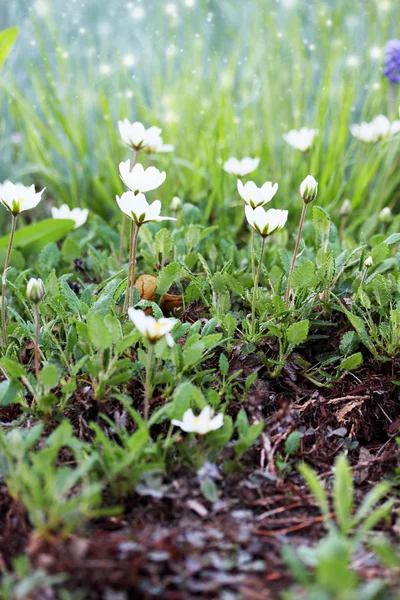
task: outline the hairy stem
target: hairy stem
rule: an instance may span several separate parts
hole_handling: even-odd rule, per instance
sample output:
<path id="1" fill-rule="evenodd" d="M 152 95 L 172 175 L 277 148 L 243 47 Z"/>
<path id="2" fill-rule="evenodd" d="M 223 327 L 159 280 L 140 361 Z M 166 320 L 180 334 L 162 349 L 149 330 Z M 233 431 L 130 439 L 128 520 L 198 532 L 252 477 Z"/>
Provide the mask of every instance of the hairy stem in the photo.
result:
<path id="1" fill-rule="evenodd" d="M 146 373 L 145 386 L 144 409 L 144 419 L 147 424 L 149 416 L 150 401 L 152 394 L 152 387 L 151 382 L 153 362 L 154 350 L 154 345 L 150 343 L 150 346 L 147 357 Z"/>
<path id="2" fill-rule="evenodd" d="M 141 225 L 137 224 L 133 227 L 133 231 L 131 239 L 131 250 L 130 252 L 131 260 L 129 268 L 130 269 L 129 294 L 129 306 L 132 306 L 133 302 L 133 292 L 135 280 L 135 271 L 137 248 L 138 237 L 140 226 Z"/>
<path id="3" fill-rule="evenodd" d="M 252 305 L 251 326 L 251 335 L 254 336 L 255 332 L 255 312 L 256 304 L 258 296 L 258 287 L 264 251 L 266 237 L 263 237 L 262 240 L 260 255 L 258 264 L 257 269 L 254 280 L 253 297 Z"/>
<path id="4" fill-rule="evenodd" d="M 2 330 L 3 344 L 6 345 L 7 344 L 6 321 L 5 300 L 6 288 L 7 272 L 9 264 L 12 248 L 16 227 L 17 219 L 17 215 L 12 214 L 12 223 L 6 257 L 4 267 L 2 279 L 1 315 L 2 319 Z"/>
<path id="5" fill-rule="evenodd" d="M 252 277 L 254 281 L 255 273 L 255 232 L 253 228 L 251 228 L 251 259 L 252 273 Z"/>
<path id="6" fill-rule="evenodd" d="M 286 307 L 290 306 L 289 305 L 289 300 L 291 288 L 290 283 L 291 276 L 294 270 L 298 253 L 304 221 L 305 219 L 307 208 L 307 204 L 303 202 L 302 212 L 301 215 L 299 225 L 297 238 L 291 265 L 288 276 L 288 280 L 285 301 Z"/>
<path id="7" fill-rule="evenodd" d="M 131 267 L 133 256 L 132 257 L 133 250 L 133 246 L 132 242 L 134 235 L 134 222 L 135 221 L 131 220 L 130 225 L 130 244 L 129 259 L 127 277 L 127 283 L 124 303 L 123 310 L 124 314 L 127 310 L 130 291 L 131 273 Z"/>
<path id="8" fill-rule="evenodd" d="M 35 374 L 37 382 L 39 382 L 39 335 L 40 327 L 39 314 L 39 310 L 38 303 L 34 303 L 34 325 L 35 329 L 34 352 L 34 358 Z"/>
<path id="9" fill-rule="evenodd" d="M 121 230 L 120 244 L 119 253 L 119 267 L 121 268 L 123 260 L 124 249 L 125 243 L 125 236 L 127 217 L 125 214 L 123 214 Z M 138 155 L 138 150 L 133 150 L 133 154 L 131 162 L 131 170 L 132 170 L 136 163 Z"/>

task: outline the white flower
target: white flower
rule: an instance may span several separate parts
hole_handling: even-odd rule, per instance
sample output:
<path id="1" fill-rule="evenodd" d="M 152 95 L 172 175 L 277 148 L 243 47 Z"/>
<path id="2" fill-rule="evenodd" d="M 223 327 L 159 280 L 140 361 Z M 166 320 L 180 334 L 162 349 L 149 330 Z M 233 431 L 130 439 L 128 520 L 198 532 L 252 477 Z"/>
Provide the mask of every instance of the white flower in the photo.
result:
<path id="1" fill-rule="evenodd" d="M 174 151 L 175 147 L 174 145 L 170 144 L 164 144 L 162 136 L 158 136 L 156 140 L 150 145 L 148 145 L 142 149 L 146 152 L 151 154 L 155 153 L 166 153 Z"/>
<path id="2" fill-rule="evenodd" d="M 272 209 L 266 210 L 260 206 L 254 209 L 246 204 L 245 208 L 245 212 L 247 220 L 252 227 L 263 237 L 268 236 L 277 231 L 283 228 L 287 220 L 288 214 L 288 210 Z"/>
<path id="3" fill-rule="evenodd" d="M 253 181 L 249 181 L 245 184 L 238 178 L 237 184 L 237 188 L 240 195 L 247 205 L 251 206 L 253 208 L 264 205 L 271 201 L 278 189 L 278 183 L 273 184 L 270 182 L 265 182 L 260 189 Z"/>
<path id="4" fill-rule="evenodd" d="M 168 220 L 176 220 L 175 218 L 169 217 L 164 217 L 160 216 L 161 206 L 161 202 L 157 199 L 150 205 L 147 201 L 143 193 L 136 194 L 130 191 L 129 191 L 124 193 L 123 193 L 121 197 L 116 196 L 116 198 L 119 208 L 131 219 L 140 225 L 144 223 Z"/>
<path id="5" fill-rule="evenodd" d="M 367 258 L 364 262 L 364 266 L 368 268 L 372 266 L 373 264 L 373 259 L 371 255 L 367 257 Z"/>
<path id="6" fill-rule="evenodd" d="M 180 198 L 176 196 L 174 196 L 170 204 L 170 209 L 175 212 L 176 212 L 181 209 L 182 205 L 182 202 Z"/>
<path id="7" fill-rule="evenodd" d="M 138 162 L 130 171 L 130 161 L 128 160 L 120 163 L 119 168 L 121 178 L 127 187 L 136 194 L 143 193 L 156 189 L 165 181 L 166 177 L 165 171 L 161 172 L 153 166 L 151 166 L 146 169 Z"/>
<path id="8" fill-rule="evenodd" d="M 303 181 L 300 186 L 299 192 L 301 197 L 303 201 L 307 204 L 313 201 L 317 197 L 318 189 L 318 184 L 314 177 L 309 174 Z"/>
<path id="9" fill-rule="evenodd" d="M 62 204 L 59 208 L 55 207 L 51 207 L 51 214 L 54 219 L 69 219 L 75 221 L 75 229 L 83 225 L 87 220 L 89 211 L 86 209 L 81 209 L 77 207 L 71 210 L 67 204 Z"/>
<path id="10" fill-rule="evenodd" d="M 231 157 L 224 163 L 223 168 L 226 172 L 235 175 L 239 177 L 243 177 L 254 171 L 258 167 L 260 160 L 259 158 L 254 158 L 246 157 L 241 160 L 236 159 L 238 158 Z"/>
<path id="11" fill-rule="evenodd" d="M 120 134 L 123 142 L 137 151 L 146 147 L 155 145 L 160 136 L 162 130 L 158 127 L 153 126 L 147 129 L 144 126 L 141 122 L 130 123 L 129 119 L 124 119 L 124 121 L 119 121 L 118 124 Z"/>
<path id="12" fill-rule="evenodd" d="M 379 222 L 384 223 L 386 224 L 391 222 L 392 220 L 392 212 L 390 208 L 391 207 L 385 207 L 379 212 L 378 217 Z"/>
<path id="13" fill-rule="evenodd" d="M 27 285 L 26 292 L 27 297 L 31 302 L 38 303 L 42 300 L 46 291 L 42 279 L 30 278 Z"/>
<path id="14" fill-rule="evenodd" d="M 45 188 L 40 192 L 36 193 L 34 184 L 28 187 L 19 183 L 15 184 L 7 180 L 4 184 L 0 185 L 0 201 L 9 211 L 15 215 L 17 215 L 22 212 L 34 208 L 40 202 L 42 194 Z"/>
<path id="15" fill-rule="evenodd" d="M 318 130 L 314 129 L 310 129 L 306 127 L 304 127 L 299 130 L 291 130 L 286 134 L 283 135 L 284 140 L 290 145 L 294 148 L 302 152 L 305 152 L 309 150 L 313 142 L 314 138 L 318 133 Z"/>
<path id="16" fill-rule="evenodd" d="M 369 122 L 363 122 L 360 124 L 355 124 L 350 126 L 350 130 L 352 135 L 364 143 L 373 143 L 399 133 L 400 129 L 400 121 L 396 120 L 391 123 L 389 119 L 384 115 L 379 115 Z"/>
<path id="17" fill-rule="evenodd" d="M 152 343 L 155 343 L 162 338 L 165 337 L 167 343 L 169 347 L 173 347 L 174 341 L 171 332 L 176 323 L 176 319 L 164 318 L 157 320 L 153 317 L 147 315 L 141 310 L 130 307 L 128 310 L 129 317 L 141 334 Z"/>
<path id="18" fill-rule="evenodd" d="M 400 132 L 400 120 L 396 120 L 391 123 L 390 134 L 391 135 L 395 135 Z"/>
<path id="19" fill-rule="evenodd" d="M 171 423 L 179 427 L 184 431 L 197 433 L 200 435 L 204 435 L 211 431 L 219 429 L 223 426 L 223 414 L 221 413 L 215 416 L 211 407 L 207 406 L 206 405 L 198 416 L 195 416 L 191 408 L 184 412 L 182 421 L 173 419 Z"/>

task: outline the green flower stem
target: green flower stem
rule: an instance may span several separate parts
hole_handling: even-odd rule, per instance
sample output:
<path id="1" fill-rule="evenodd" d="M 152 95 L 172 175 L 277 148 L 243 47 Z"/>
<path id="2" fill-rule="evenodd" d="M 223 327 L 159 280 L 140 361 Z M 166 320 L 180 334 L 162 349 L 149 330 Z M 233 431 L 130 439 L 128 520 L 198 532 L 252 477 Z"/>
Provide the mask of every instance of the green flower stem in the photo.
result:
<path id="1" fill-rule="evenodd" d="M 256 304 L 258 296 L 258 287 L 264 251 L 266 237 L 263 237 L 262 240 L 260 255 L 258 264 L 257 269 L 254 280 L 253 297 L 252 305 L 251 326 L 251 335 L 254 336 L 255 332 L 255 312 Z"/>
<path id="2" fill-rule="evenodd" d="M 131 272 L 131 267 L 133 256 L 132 257 L 133 250 L 133 246 L 132 242 L 134 235 L 134 222 L 135 221 L 131 220 L 130 225 L 130 246 L 129 259 L 127 277 L 127 283 L 124 303 L 123 312 L 126 313 L 128 306 L 128 301 L 130 292 Z"/>
<path id="3" fill-rule="evenodd" d="M 129 286 L 129 307 L 131 307 L 133 303 L 133 292 L 135 280 L 135 271 L 137 248 L 138 237 L 140 226 L 138 223 L 131 229 L 132 234 L 131 237 L 131 241 L 130 256 L 131 258 L 129 266 L 130 275 Z"/>
<path id="4" fill-rule="evenodd" d="M 120 241 L 119 256 L 119 267 L 121 268 L 123 260 L 124 248 L 126 225 L 127 217 L 125 213 L 124 212 L 122 220 L 121 233 Z M 131 171 L 135 165 L 137 161 L 138 154 L 138 150 L 134 150 L 132 159 L 131 164 Z"/>
<path id="5" fill-rule="evenodd" d="M 253 228 L 251 228 L 251 259 L 252 273 L 252 277 L 254 281 L 255 275 L 255 232 Z"/>
<path id="6" fill-rule="evenodd" d="M 34 325 L 35 329 L 34 352 L 34 356 L 35 374 L 37 382 L 39 382 L 39 334 L 40 330 L 39 311 L 38 303 L 34 303 Z"/>
<path id="7" fill-rule="evenodd" d="M 152 386 L 151 382 L 153 362 L 154 350 L 154 344 L 150 344 L 150 346 L 147 357 L 146 374 L 145 385 L 144 408 L 144 419 L 147 424 L 149 416 L 150 401 L 152 394 Z"/>
<path id="8" fill-rule="evenodd" d="M 7 345 L 6 320 L 5 302 L 6 286 L 7 272 L 9 264 L 13 243 L 15 232 L 16 231 L 17 215 L 12 214 L 12 224 L 11 228 L 10 235 L 6 257 L 4 267 L 2 279 L 2 289 L 1 308 L 2 326 L 2 330 L 3 344 Z"/>
<path id="9" fill-rule="evenodd" d="M 301 215 L 299 225 L 297 238 L 291 265 L 288 276 L 288 280 L 285 301 L 286 307 L 290 306 L 289 305 L 289 300 L 291 288 L 290 283 L 291 276 L 294 270 L 298 253 L 301 237 L 302 231 L 307 209 L 307 205 L 304 201 L 303 204 L 302 211 Z"/>

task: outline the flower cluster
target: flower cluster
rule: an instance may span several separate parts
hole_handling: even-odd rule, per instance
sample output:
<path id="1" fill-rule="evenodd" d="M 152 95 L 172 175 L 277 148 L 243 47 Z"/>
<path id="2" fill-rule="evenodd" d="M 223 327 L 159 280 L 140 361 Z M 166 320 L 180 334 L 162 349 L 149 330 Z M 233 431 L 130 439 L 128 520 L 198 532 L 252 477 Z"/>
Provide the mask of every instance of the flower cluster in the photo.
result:
<path id="1" fill-rule="evenodd" d="M 166 220 L 177 220 L 171 217 L 160 217 L 161 203 L 158 199 L 149 205 L 144 194 L 158 188 L 166 179 L 165 171 L 160 172 L 156 167 L 152 166 L 145 169 L 142 164 L 138 163 L 131 165 L 130 159 L 119 164 L 120 177 L 128 189 L 121 197 L 116 196 L 117 203 L 122 212 L 139 226 L 145 223 Z M 172 146 L 167 150 L 154 150 L 162 147 L 161 129 L 153 126 L 146 130 L 142 123 L 136 122 L 131 124 L 127 119 L 118 123 L 122 141 L 133 148 L 136 152 L 140 150 L 165 151 L 173 150 Z"/>
<path id="2" fill-rule="evenodd" d="M 392 122 L 384 115 L 377 115 L 371 122 L 363 122 L 360 124 L 354 124 L 350 126 L 350 130 L 353 136 L 364 143 L 374 143 L 394 135 L 400 132 L 400 120 L 396 120 Z"/>
<path id="3" fill-rule="evenodd" d="M 394 39 L 389 41 L 388 41 L 385 47 L 384 54 L 383 74 L 388 78 L 391 83 L 400 83 L 400 39 Z"/>

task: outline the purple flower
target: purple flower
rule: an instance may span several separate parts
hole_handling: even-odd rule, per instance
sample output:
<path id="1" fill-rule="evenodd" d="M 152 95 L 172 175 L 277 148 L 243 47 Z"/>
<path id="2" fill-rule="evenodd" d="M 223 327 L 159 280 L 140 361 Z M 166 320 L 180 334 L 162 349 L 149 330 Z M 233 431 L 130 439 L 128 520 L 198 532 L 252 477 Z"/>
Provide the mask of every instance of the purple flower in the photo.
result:
<path id="1" fill-rule="evenodd" d="M 385 55 L 383 67 L 383 74 L 388 78 L 391 83 L 400 83 L 400 39 L 395 39 L 387 42 L 385 49 Z"/>

